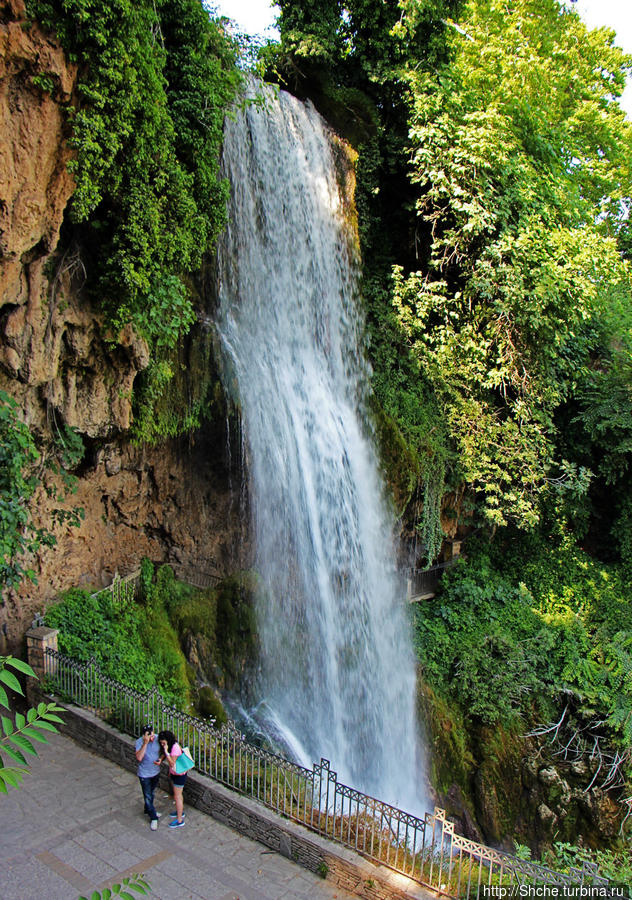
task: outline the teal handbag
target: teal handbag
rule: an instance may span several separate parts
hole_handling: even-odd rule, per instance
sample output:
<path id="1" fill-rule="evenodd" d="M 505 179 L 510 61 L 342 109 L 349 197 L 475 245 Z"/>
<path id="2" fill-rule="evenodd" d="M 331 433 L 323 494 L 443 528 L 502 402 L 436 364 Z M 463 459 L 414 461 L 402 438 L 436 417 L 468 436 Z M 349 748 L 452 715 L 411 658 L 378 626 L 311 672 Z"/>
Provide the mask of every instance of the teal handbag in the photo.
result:
<path id="1" fill-rule="evenodd" d="M 182 753 L 176 759 L 174 768 L 177 775 L 186 774 L 190 769 L 194 767 L 194 762 L 188 747 L 184 747 Z"/>

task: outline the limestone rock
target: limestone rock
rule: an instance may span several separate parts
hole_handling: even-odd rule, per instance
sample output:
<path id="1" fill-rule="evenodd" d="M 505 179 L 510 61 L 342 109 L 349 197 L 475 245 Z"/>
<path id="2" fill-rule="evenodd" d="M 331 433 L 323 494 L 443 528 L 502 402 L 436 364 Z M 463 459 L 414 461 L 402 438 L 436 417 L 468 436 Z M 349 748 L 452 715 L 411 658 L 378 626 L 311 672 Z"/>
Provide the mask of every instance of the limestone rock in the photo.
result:
<path id="1" fill-rule="evenodd" d="M 537 811 L 539 820 L 544 830 L 547 834 L 551 834 L 558 821 L 558 818 L 552 810 L 545 804 L 541 803 L 538 807 Z"/>
<path id="2" fill-rule="evenodd" d="M 23 303 L 30 289 L 38 293 L 41 284 L 29 285 L 26 268 L 31 260 L 53 250 L 57 242 L 65 208 L 73 190 L 73 179 L 67 168 L 70 152 L 66 145 L 67 129 L 64 107 L 72 97 L 76 81 L 76 66 L 67 63 L 63 51 L 35 26 L 26 27 L 25 4 L 20 0 L 9 0 L 0 26 L 0 260 L 0 306 L 8 302 Z M 52 94 L 39 88 L 33 78 L 44 75 L 53 86 Z"/>

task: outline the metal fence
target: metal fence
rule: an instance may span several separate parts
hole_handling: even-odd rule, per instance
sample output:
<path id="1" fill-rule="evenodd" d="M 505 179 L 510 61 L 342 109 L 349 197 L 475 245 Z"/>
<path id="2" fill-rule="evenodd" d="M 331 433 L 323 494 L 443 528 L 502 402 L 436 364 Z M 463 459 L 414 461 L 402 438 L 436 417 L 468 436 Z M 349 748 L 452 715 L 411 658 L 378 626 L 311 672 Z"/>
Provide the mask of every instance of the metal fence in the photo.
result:
<path id="1" fill-rule="evenodd" d="M 142 592 L 141 579 L 141 570 L 137 569 L 122 578 L 117 572 L 111 583 L 95 592 L 92 597 L 108 592 L 111 594 L 113 602 L 117 605 L 139 598 Z M 216 573 L 211 573 L 195 566 L 186 566 L 175 563 L 168 563 L 154 562 L 153 564 L 156 570 L 165 565 L 171 568 L 176 579 L 201 590 L 216 587 L 221 580 L 221 576 Z"/>
<path id="2" fill-rule="evenodd" d="M 410 568 L 406 570 L 407 582 L 407 600 L 412 601 L 432 596 L 436 591 L 440 581 L 446 569 L 454 565 L 458 559 L 453 559 L 430 567 L 425 569 Z"/>
<path id="3" fill-rule="evenodd" d="M 45 652 L 45 675 L 47 688 L 67 700 L 86 709 L 129 735 L 138 735 L 143 724 L 151 721 L 156 731 L 170 729 L 181 745 L 190 747 L 198 771 L 316 832 L 423 885 L 458 900 L 473 900 L 484 895 L 483 887 L 516 887 L 526 885 L 609 886 L 592 865 L 565 875 L 458 836 L 440 808 L 419 818 L 340 783 L 328 760 L 323 759 L 309 770 L 246 742 L 233 723 L 218 728 L 165 704 L 157 689 L 143 694 L 104 676 L 95 662 L 78 663 L 49 648 Z"/>
<path id="4" fill-rule="evenodd" d="M 95 597 L 103 593 L 109 592 L 112 596 L 112 600 L 116 605 L 120 605 L 125 602 L 138 598 L 141 590 L 141 571 L 138 569 L 123 577 L 116 572 L 111 583 L 105 587 L 100 589 L 92 594 L 91 597 Z"/>

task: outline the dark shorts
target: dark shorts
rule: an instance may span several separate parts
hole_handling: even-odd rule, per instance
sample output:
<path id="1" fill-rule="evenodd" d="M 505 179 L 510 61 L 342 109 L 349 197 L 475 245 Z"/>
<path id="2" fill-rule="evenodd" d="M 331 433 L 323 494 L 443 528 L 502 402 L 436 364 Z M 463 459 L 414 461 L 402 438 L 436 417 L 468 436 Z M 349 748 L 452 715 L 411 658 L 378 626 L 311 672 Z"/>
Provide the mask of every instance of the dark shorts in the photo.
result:
<path id="1" fill-rule="evenodd" d="M 187 776 L 187 772 L 182 774 L 175 774 L 177 775 L 169 774 L 173 785 L 180 787 L 184 786 Z"/>

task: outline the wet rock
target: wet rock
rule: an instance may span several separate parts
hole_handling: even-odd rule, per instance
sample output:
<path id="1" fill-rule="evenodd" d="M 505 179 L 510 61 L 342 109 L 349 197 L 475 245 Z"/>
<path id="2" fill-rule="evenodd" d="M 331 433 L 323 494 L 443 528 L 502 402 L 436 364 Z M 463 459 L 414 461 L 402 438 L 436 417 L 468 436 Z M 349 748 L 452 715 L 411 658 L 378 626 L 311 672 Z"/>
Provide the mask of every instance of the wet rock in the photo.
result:
<path id="1" fill-rule="evenodd" d="M 554 827 L 558 822 L 558 818 L 552 810 L 545 804 L 541 803 L 538 807 L 537 812 L 539 821 L 545 833 L 552 834 Z"/>

